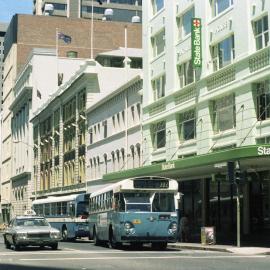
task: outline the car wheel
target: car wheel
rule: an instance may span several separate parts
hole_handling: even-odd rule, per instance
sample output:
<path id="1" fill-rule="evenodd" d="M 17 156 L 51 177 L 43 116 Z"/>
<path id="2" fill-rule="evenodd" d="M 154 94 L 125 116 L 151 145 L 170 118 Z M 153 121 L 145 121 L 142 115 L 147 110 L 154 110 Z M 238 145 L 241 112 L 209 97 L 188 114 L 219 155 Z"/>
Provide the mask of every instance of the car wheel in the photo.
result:
<path id="1" fill-rule="evenodd" d="M 4 243 L 6 248 L 9 249 L 11 248 L 11 244 L 7 241 L 6 237 L 4 235 Z"/>
<path id="2" fill-rule="evenodd" d="M 68 232 L 66 227 L 65 226 L 62 230 L 62 239 L 63 241 L 67 241 L 68 239 Z"/>
<path id="3" fill-rule="evenodd" d="M 53 250 L 57 250 L 58 248 L 58 243 L 55 243 L 51 245 L 51 247 Z"/>
<path id="4" fill-rule="evenodd" d="M 19 251 L 20 250 L 20 246 L 17 242 L 15 237 L 13 237 L 13 241 L 14 249 L 15 251 Z"/>

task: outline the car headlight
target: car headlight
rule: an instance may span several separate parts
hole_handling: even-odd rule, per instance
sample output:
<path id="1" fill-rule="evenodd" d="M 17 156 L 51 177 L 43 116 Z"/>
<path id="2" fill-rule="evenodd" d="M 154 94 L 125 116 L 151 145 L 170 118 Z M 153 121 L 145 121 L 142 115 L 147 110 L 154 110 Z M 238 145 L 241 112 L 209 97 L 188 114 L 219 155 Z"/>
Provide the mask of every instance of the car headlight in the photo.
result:
<path id="1" fill-rule="evenodd" d="M 18 239 L 26 239 L 27 237 L 27 233 L 17 233 L 16 235 Z"/>
<path id="2" fill-rule="evenodd" d="M 60 233 L 58 232 L 50 232 L 50 237 L 53 238 L 60 238 Z"/>

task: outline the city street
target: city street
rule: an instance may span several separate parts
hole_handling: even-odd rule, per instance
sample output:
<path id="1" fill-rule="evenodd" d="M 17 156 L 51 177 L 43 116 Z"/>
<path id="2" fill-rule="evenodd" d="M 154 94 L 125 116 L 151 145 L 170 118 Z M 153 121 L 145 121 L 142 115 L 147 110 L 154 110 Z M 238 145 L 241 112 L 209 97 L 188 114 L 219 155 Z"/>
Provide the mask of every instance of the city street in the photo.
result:
<path id="1" fill-rule="evenodd" d="M 228 253 L 204 251 L 186 250 L 180 250 L 169 248 L 165 251 L 153 251 L 147 246 L 140 250 L 134 250 L 127 246 L 121 250 L 113 250 L 106 247 L 95 247 L 92 242 L 85 240 L 65 243 L 61 242 L 57 251 L 53 251 L 49 248 L 41 249 L 34 247 L 29 247 L 17 252 L 5 249 L 1 235 L 0 246 L 0 270 L 26 269 L 30 270 L 59 269 L 139 269 L 186 269 L 242 269 L 269 269 L 270 260 L 270 256 L 264 255 L 250 256 L 236 255 Z"/>

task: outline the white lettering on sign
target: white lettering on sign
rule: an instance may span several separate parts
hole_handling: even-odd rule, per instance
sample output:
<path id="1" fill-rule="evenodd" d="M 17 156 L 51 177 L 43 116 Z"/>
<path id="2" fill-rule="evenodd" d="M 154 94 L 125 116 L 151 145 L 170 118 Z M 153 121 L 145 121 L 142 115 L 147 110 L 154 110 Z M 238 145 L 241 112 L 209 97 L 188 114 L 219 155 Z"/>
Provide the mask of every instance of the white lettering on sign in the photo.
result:
<path id="1" fill-rule="evenodd" d="M 265 147 L 261 146 L 259 147 L 258 148 L 258 154 L 259 156 L 266 155 L 270 155 L 270 148 L 269 147 Z"/>
<path id="2" fill-rule="evenodd" d="M 162 170 L 166 170 L 173 169 L 175 168 L 175 164 L 173 163 L 165 163 L 167 164 L 162 164 Z"/>

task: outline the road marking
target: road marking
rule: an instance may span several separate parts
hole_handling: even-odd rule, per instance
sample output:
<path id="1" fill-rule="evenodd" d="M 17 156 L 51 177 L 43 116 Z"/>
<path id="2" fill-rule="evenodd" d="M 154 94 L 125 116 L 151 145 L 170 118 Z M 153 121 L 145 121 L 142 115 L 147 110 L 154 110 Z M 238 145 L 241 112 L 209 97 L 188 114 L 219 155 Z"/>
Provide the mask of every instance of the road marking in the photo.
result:
<path id="1" fill-rule="evenodd" d="M 183 252 L 181 251 L 159 251 L 161 252 L 153 251 L 128 251 L 122 250 L 118 251 L 116 250 L 106 251 L 96 250 L 92 251 L 74 250 L 67 250 L 51 251 L 50 250 L 41 252 L 40 251 L 36 252 L 34 250 L 34 254 L 37 255 L 53 255 L 58 254 L 56 255 L 65 254 L 74 254 L 75 251 L 77 255 L 78 254 L 124 254 L 150 254 L 179 254 Z M 15 252 L 5 253 L 0 253 L 0 256 L 5 256 L 9 255 L 13 256 L 28 255 L 32 255 L 33 253 L 32 254 L 33 251 L 32 250 L 27 252 L 20 251 L 19 253 Z"/>
<path id="2" fill-rule="evenodd" d="M 237 255 L 235 255 L 230 256 L 204 256 L 206 257 L 198 256 L 149 256 L 138 257 L 140 256 L 132 257 L 122 257 L 124 256 L 118 257 L 98 257 L 88 258 L 90 257 L 84 258 L 86 257 L 78 258 L 71 257 L 69 258 L 48 258 L 34 259 L 33 258 L 27 259 L 20 259 L 20 261 L 52 261 L 73 260 L 120 260 L 118 259 L 124 260 L 145 259 L 225 259 L 230 258 L 228 259 L 237 258 L 243 258 L 247 259 L 248 258 L 264 258 L 267 256 L 263 255 L 243 256 Z"/>

